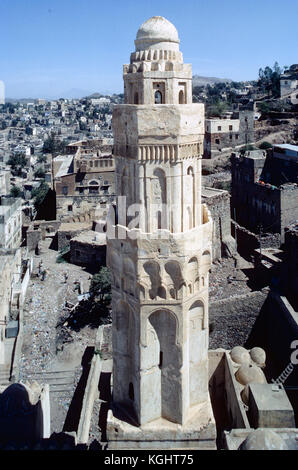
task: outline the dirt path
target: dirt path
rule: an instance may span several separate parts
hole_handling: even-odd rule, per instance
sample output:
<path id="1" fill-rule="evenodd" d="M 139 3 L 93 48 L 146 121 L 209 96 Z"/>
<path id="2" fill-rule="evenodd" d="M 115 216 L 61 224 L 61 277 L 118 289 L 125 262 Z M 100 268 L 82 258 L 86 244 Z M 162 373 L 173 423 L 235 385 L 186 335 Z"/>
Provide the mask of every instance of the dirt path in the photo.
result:
<path id="1" fill-rule="evenodd" d="M 77 279 L 82 281 L 88 289 L 90 274 L 86 272 L 80 267 L 66 263 L 56 264 L 57 252 L 49 249 L 50 240 L 46 240 L 41 243 L 41 254 L 34 257 L 34 271 L 37 271 L 38 265 L 41 259 L 44 267 L 48 272 L 44 281 L 37 277 L 32 277 L 28 287 L 24 309 L 24 339 L 20 364 L 20 380 L 27 381 L 36 380 L 41 383 L 50 383 L 51 415 L 51 432 L 60 432 L 63 428 L 64 421 L 77 383 L 81 374 L 81 360 L 86 347 L 94 344 L 96 331 L 86 328 L 78 333 L 71 332 L 69 338 L 70 342 L 65 345 L 58 344 L 56 330 L 57 323 L 63 314 L 63 309 L 66 300 L 73 303 L 77 303 L 77 293 L 74 289 L 74 283 Z M 69 275 L 66 283 L 64 275 L 65 271 Z"/>

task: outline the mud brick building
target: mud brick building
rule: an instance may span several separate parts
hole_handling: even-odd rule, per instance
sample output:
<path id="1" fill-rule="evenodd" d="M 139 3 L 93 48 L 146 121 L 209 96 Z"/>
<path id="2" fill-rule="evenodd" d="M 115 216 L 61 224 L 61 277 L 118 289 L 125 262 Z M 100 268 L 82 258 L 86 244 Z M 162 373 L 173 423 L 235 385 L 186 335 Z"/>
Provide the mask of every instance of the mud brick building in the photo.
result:
<path id="1" fill-rule="evenodd" d="M 202 187 L 202 202 L 206 204 L 212 217 L 213 223 L 213 259 L 218 260 L 224 257 L 233 255 L 236 249 L 235 241 L 231 234 L 230 198 L 229 191 L 206 187 Z"/>
<path id="2" fill-rule="evenodd" d="M 298 64 L 292 64 L 290 68 L 283 73 L 280 78 L 280 93 L 282 98 L 287 97 L 289 98 L 292 104 L 298 104 Z"/>
<path id="3" fill-rule="evenodd" d="M 298 156 L 298 146 L 285 144 L 274 146 L 272 155 L 266 156 L 265 152 L 259 150 L 247 152 L 242 157 L 235 153 L 231 156 L 232 170 L 232 196 L 231 201 L 232 213 L 236 217 L 236 222 L 254 232 L 258 233 L 261 227 L 262 232 L 280 233 L 282 244 L 284 241 L 284 234 L 285 228 L 295 222 L 298 218 L 298 191 L 297 178 Z"/>
<path id="4" fill-rule="evenodd" d="M 284 250 L 285 256 L 284 261 L 284 269 L 283 273 L 284 289 L 285 293 L 289 299 L 296 310 L 297 310 L 298 306 L 298 300 L 297 296 L 298 286 L 298 221 L 290 226 L 285 230 L 285 237 Z"/>
<path id="5" fill-rule="evenodd" d="M 22 202 L 21 198 L 0 197 L 0 248 L 9 249 L 13 249 L 17 248 L 21 245 L 22 239 Z"/>
<path id="6" fill-rule="evenodd" d="M 57 218 L 59 219 L 66 215 L 80 215 L 91 209 L 102 205 L 112 201 L 115 195 L 114 186 L 114 160 L 111 153 L 111 148 L 104 145 L 103 147 L 95 148 L 90 148 L 87 146 L 78 146 L 76 153 L 64 156 L 58 156 L 53 162 L 54 184 L 56 195 L 56 202 Z M 70 151 L 73 151 L 71 146 Z"/>
<path id="7" fill-rule="evenodd" d="M 100 138 L 102 139 L 82 140 L 75 142 L 71 142 L 67 147 L 67 152 L 70 154 L 76 154 L 79 148 L 82 151 L 100 150 L 101 153 L 110 154 L 112 153 L 113 143 L 113 139 L 105 138 Z"/>
<path id="8" fill-rule="evenodd" d="M 218 156 L 222 153 L 231 149 L 254 142 L 254 111 L 249 109 L 242 109 L 231 114 L 231 116 L 224 119 L 214 118 L 205 120 L 204 158 L 213 158 Z"/>
<path id="9" fill-rule="evenodd" d="M 106 262 L 106 235 L 103 233 L 98 233 L 91 230 L 86 230 L 74 237 L 70 241 L 70 259 L 71 263 L 99 270 L 100 266 L 105 266 Z"/>

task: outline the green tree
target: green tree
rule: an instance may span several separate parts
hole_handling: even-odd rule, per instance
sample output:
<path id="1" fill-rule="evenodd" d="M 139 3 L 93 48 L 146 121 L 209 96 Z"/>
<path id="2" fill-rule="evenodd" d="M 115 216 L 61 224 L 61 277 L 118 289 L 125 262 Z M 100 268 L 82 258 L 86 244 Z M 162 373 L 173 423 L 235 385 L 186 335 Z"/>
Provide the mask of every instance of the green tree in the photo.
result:
<path id="1" fill-rule="evenodd" d="M 240 89 L 242 88 L 242 84 L 243 83 L 239 82 L 232 81 L 230 84 L 230 86 L 231 88 Z"/>
<path id="2" fill-rule="evenodd" d="M 38 210 L 43 202 L 50 188 L 49 187 L 47 183 L 43 182 L 42 182 L 40 186 L 38 188 L 34 189 L 33 189 L 31 194 L 33 199 L 34 199 L 34 205 L 36 210 Z"/>
<path id="3" fill-rule="evenodd" d="M 204 86 L 194 86 L 193 89 L 193 94 L 197 96 L 199 96 L 204 90 Z"/>
<path id="4" fill-rule="evenodd" d="M 91 295 L 98 298 L 100 302 L 104 302 L 109 303 L 111 299 L 111 275 L 109 269 L 106 267 L 101 267 L 99 273 L 93 275 L 91 282 L 90 289 Z"/>
<path id="5" fill-rule="evenodd" d="M 246 145 L 240 148 L 240 154 L 243 155 L 244 155 L 246 151 L 249 151 L 256 150 L 256 147 L 252 145 L 248 144 L 249 145 Z"/>
<path id="6" fill-rule="evenodd" d="M 215 103 L 209 104 L 207 102 L 206 107 L 206 117 L 220 117 L 228 110 L 228 106 L 227 102 L 218 100 Z"/>
<path id="7" fill-rule="evenodd" d="M 259 149 L 266 150 L 272 148 L 273 146 L 272 144 L 266 141 L 262 142 L 259 146 Z"/>
<path id="8" fill-rule="evenodd" d="M 47 157 L 44 155 L 39 155 L 37 161 L 39 163 L 45 163 L 47 161 Z"/>
<path id="9" fill-rule="evenodd" d="M 87 126 L 85 122 L 80 121 L 79 126 L 79 127 L 81 131 L 85 131 L 87 128 Z"/>
<path id="10" fill-rule="evenodd" d="M 50 136 L 44 142 L 42 151 L 44 152 L 42 153 L 50 153 L 56 156 L 60 153 L 64 153 L 65 151 L 65 142 L 62 142 L 59 140 L 54 132 L 52 132 Z"/>
<path id="11" fill-rule="evenodd" d="M 7 163 L 11 166 L 12 171 L 16 173 L 19 177 L 22 173 L 22 169 L 27 166 L 27 160 L 24 154 L 20 153 L 16 153 L 10 157 Z"/>
<path id="12" fill-rule="evenodd" d="M 45 176 L 45 172 L 43 168 L 39 167 L 34 173 L 34 176 L 37 178 L 44 178 Z"/>
<path id="13" fill-rule="evenodd" d="M 275 62 L 272 70 L 268 65 L 264 69 L 260 68 L 259 71 L 259 76 L 258 85 L 262 91 L 275 98 L 280 97 L 280 78 L 282 70 L 277 62 Z"/>
<path id="14" fill-rule="evenodd" d="M 16 186 L 12 186 L 10 190 L 10 196 L 14 197 L 15 198 L 22 197 L 23 193 L 22 189 L 20 187 Z"/>

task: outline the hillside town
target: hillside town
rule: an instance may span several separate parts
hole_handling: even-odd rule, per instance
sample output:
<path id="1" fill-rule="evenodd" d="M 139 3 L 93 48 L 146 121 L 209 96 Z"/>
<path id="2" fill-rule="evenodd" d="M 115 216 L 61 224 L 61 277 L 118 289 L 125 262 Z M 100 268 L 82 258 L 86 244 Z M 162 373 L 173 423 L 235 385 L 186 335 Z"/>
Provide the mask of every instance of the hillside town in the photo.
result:
<path id="1" fill-rule="evenodd" d="M 152 17 L 139 27 L 130 61 L 123 67 L 124 93 L 108 95 L 95 94 L 77 99 L 7 99 L 0 107 L 0 254 L 2 261 L 0 271 L 0 450 L 75 450 L 217 450 L 297 450 L 298 428 L 298 299 L 298 64 L 266 66 L 254 81 L 240 82 L 192 75 L 191 65 L 184 63 L 175 26 L 163 17 Z M 133 207 L 140 206 L 137 224 Z M 129 210 L 123 209 L 123 197 Z"/>

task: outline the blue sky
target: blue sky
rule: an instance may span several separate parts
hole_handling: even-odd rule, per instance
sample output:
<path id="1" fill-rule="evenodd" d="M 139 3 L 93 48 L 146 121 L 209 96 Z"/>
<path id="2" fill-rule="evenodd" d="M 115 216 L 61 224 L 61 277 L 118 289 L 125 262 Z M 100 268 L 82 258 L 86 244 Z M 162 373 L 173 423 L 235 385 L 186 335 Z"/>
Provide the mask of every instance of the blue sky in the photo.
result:
<path id="1" fill-rule="evenodd" d="M 185 62 L 192 63 L 193 73 L 206 76 L 214 76 L 239 80 L 257 79 L 259 68 L 272 64 L 277 60 L 281 66 L 298 63 L 298 0 L 104 0 L 0 0 L 0 78 L 5 84 L 7 97 L 52 97 L 83 92 L 122 92 L 122 64 L 129 62 L 130 53 L 134 50 L 134 41 L 139 25 L 151 16 L 164 16 L 174 24 L 178 30 Z"/>

